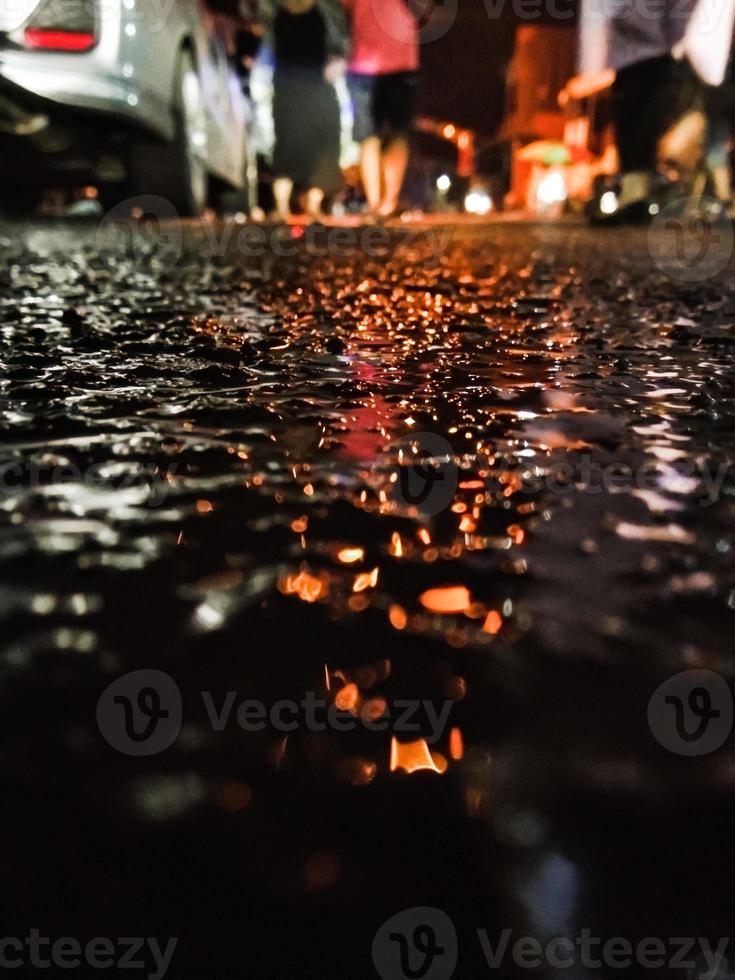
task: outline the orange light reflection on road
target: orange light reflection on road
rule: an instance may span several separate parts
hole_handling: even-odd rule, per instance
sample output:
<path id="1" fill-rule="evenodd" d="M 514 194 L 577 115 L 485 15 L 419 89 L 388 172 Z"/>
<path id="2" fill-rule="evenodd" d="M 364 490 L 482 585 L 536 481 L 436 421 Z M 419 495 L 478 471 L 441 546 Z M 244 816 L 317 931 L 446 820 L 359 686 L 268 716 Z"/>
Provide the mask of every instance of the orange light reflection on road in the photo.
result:
<path id="1" fill-rule="evenodd" d="M 379 573 L 379 568 L 377 567 L 370 572 L 357 575 L 353 587 L 353 592 L 358 593 L 374 587 L 377 585 Z"/>
<path id="2" fill-rule="evenodd" d="M 310 574 L 303 570 L 297 574 L 284 576 L 279 582 L 279 590 L 286 595 L 297 595 L 302 601 L 313 603 L 329 595 L 329 580 L 325 577 L 321 578 Z"/>
<path id="3" fill-rule="evenodd" d="M 394 604 L 389 608 L 389 619 L 391 624 L 395 629 L 400 631 L 406 628 L 407 622 L 407 615 L 404 609 L 400 605 Z"/>
<path id="4" fill-rule="evenodd" d="M 483 631 L 489 634 L 494 635 L 498 633 L 502 627 L 503 623 L 501 615 L 495 610 L 491 610 L 486 617 L 483 627 Z"/>
<path id="5" fill-rule="evenodd" d="M 462 734 L 459 728 L 452 728 L 450 735 L 450 755 L 453 760 L 462 760 L 464 753 L 464 746 Z"/>
<path id="6" fill-rule="evenodd" d="M 339 550 L 337 557 L 342 564 L 353 564 L 361 561 L 364 557 L 364 549 L 357 547 L 347 547 Z"/>
<path id="7" fill-rule="evenodd" d="M 402 540 L 400 534 L 397 532 L 393 532 L 391 543 L 388 550 L 391 555 L 398 558 L 404 556 L 404 549 Z"/>
<path id="8" fill-rule="evenodd" d="M 418 771 L 427 770 L 442 774 L 447 770 L 447 760 L 438 753 L 432 755 L 425 740 L 421 739 L 407 743 L 401 743 L 393 736 L 391 743 L 390 770 L 394 772 L 401 769 L 410 774 Z"/>
<path id="9" fill-rule="evenodd" d="M 350 682 L 336 694 L 335 703 L 338 709 L 342 711 L 351 711 L 357 706 L 359 699 L 359 692 L 356 684 Z"/>
<path id="10" fill-rule="evenodd" d="M 471 606 L 471 598 L 469 590 L 464 586 L 446 586 L 428 590 L 419 597 L 420 602 L 428 611 L 440 614 L 456 614 L 465 612 Z"/>

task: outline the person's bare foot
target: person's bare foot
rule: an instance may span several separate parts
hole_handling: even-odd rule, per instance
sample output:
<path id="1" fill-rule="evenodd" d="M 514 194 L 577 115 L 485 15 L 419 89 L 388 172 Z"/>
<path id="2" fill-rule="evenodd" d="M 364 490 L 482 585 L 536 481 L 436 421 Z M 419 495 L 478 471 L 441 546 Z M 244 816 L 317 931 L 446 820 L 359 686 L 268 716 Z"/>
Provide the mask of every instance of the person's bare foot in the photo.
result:
<path id="1" fill-rule="evenodd" d="M 306 193 L 305 206 L 305 211 L 307 216 L 317 222 L 322 221 L 325 215 L 322 207 L 324 199 L 324 192 L 317 188 L 312 188 Z"/>
<path id="2" fill-rule="evenodd" d="M 291 207 L 291 198 L 293 190 L 293 183 L 290 178 L 282 177 L 277 177 L 273 183 L 273 191 L 275 202 L 274 218 L 283 223 L 288 223 L 292 216 Z"/>
<path id="3" fill-rule="evenodd" d="M 388 202 L 386 201 L 381 204 L 375 213 L 378 221 L 387 221 L 395 217 L 399 214 L 399 207 L 397 202 Z"/>

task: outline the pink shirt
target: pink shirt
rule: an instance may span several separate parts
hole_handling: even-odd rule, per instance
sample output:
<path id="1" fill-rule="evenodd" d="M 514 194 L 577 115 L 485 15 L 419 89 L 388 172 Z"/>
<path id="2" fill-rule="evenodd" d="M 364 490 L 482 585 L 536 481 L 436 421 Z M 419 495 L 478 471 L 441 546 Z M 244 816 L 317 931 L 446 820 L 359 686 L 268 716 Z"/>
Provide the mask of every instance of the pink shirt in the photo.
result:
<path id="1" fill-rule="evenodd" d="M 374 75 L 419 70 L 419 41 L 417 24 L 405 0 L 346 0 L 347 7 L 351 10 L 353 49 L 350 70 L 359 74 Z"/>

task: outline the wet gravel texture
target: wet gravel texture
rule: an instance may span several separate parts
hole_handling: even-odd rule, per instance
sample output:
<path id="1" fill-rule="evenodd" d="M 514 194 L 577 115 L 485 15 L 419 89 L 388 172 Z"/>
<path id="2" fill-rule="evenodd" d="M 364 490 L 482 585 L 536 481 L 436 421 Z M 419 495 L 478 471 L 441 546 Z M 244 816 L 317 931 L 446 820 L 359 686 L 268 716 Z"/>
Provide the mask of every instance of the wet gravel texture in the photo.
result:
<path id="1" fill-rule="evenodd" d="M 371 938 L 388 916 L 415 905 L 441 907 L 458 925 L 462 980 L 489 975 L 473 930 L 543 937 L 593 930 L 603 937 L 729 936 L 732 925 L 734 743 L 693 759 L 666 750 L 648 729 L 646 710 L 656 686 L 678 671 L 702 667 L 733 679 L 735 452 L 735 286 L 730 269 L 699 284 L 670 277 L 653 264 L 645 232 L 596 232 L 574 226 L 395 229 L 366 255 L 348 247 L 326 256 L 286 229 L 282 254 L 246 255 L 234 242 L 214 255 L 210 231 L 188 227 L 180 256 L 164 237 L 100 242 L 92 225 L 0 226 L 0 475 L 0 716 L 3 720 L 3 936 L 133 936 L 180 937 L 169 977 L 374 977 Z M 171 747 L 142 759 L 114 750 L 96 725 L 97 700 L 108 685 L 131 670 L 169 673 L 182 692 L 183 728 Z M 212 728 L 201 691 L 216 703 L 301 701 L 308 691 L 353 717 L 393 718 L 401 700 L 420 701 L 415 732 L 354 730 L 243 731 L 232 716 L 220 732 Z M 438 731 L 425 702 L 449 712 Z M 696 972 L 662 968 L 646 975 L 690 977 Z M 565 976 L 604 976 L 581 966 Z M 529 973 L 506 963 L 504 977 Z"/>

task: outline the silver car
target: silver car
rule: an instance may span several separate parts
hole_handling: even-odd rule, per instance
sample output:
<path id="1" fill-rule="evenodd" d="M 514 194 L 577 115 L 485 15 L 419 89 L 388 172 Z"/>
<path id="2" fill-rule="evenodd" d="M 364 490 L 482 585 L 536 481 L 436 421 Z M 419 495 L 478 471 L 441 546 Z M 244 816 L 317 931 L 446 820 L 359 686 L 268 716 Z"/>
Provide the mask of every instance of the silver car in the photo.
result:
<path id="1" fill-rule="evenodd" d="M 250 156 L 248 132 L 252 113 L 240 79 L 228 54 L 220 20 L 202 0 L 0 0 L 0 205 L 27 206 L 51 177 L 78 179 L 80 174 L 114 197 L 143 193 L 164 195 L 182 215 L 196 215 L 205 207 L 211 186 L 246 188 Z"/>

